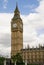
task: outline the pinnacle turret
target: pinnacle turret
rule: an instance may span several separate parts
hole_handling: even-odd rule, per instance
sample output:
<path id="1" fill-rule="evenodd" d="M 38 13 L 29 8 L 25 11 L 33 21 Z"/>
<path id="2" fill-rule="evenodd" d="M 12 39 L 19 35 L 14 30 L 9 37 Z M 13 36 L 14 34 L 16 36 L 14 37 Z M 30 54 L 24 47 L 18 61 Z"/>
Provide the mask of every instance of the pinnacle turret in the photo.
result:
<path id="1" fill-rule="evenodd" d="M 18 8 L 18 4 L 16 2 L 16 7 L 14 13 L 18 15 L 20 14 L 20 12 Z"/>
<path id="2" fill-rule="evenodd" d="M 14 16 L 12 20 L 16 19 L 20 19 L 21 20 L 20 16 L 20 12 L 18 8 L 18 4 L 16 2 L 16 7 L 14 12 Z"/>

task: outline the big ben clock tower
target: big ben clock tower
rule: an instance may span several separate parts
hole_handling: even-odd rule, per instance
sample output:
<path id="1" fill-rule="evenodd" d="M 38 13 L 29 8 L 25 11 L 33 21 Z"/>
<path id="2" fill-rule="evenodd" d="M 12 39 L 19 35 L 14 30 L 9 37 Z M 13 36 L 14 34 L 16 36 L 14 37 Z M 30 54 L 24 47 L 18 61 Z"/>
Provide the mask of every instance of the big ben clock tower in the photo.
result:
<path id="1" fill-rule="evenodd" d="M 12 18 L 11 25 L 11 56 L 16 55 L 16 53 L 19 53 L 22 48 L 23 50 L 23 23 L 21 18 L 20 17 L 20 12 L 16 3 L 16 8 L 14 12 L 14 17 Z"/>

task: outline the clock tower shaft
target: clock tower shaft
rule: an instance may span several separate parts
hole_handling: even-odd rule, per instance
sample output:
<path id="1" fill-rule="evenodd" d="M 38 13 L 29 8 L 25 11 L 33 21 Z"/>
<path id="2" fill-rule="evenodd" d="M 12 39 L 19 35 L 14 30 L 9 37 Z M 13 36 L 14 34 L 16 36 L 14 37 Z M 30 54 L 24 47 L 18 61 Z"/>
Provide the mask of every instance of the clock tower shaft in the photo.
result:
<path id="1" fill-rule="evenodd" d="M 23 23 L 21 18 L 20 17 L 20 13 L 17 5 L 16 4 L 16 8 L 14 12 L 14 17 L 12 18 L 11 25 L 11 56 L 16 55 L 18 53 L 20 53 L 20 50 L 23 49 Z"/>

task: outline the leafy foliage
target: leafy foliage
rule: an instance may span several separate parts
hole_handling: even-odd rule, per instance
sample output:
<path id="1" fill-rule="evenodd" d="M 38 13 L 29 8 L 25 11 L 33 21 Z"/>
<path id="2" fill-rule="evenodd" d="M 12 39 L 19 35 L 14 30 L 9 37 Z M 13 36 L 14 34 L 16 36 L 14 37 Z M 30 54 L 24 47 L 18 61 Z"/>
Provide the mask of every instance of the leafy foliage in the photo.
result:
<path id="1" fill-rule="evenodd" d="M 16 62 L 17 65 L 21 65 L 22 64 L 23 65 L 23 60 L 21 55 L 19 54 L 21 53 L 18 53 L 14 56 L 12 56 L 13 62 L 17 61 Z"/>
<path id="2" fill-rule="evenodd" d="M 0 62 L 2 62 L 6 59 L 4 57 L 0 57 Z"/>
<path id="3" fill-rule="evenodd" d="M 5 58 L 4 57 L 0 57 L 0 65 L 3 65 Z"/>

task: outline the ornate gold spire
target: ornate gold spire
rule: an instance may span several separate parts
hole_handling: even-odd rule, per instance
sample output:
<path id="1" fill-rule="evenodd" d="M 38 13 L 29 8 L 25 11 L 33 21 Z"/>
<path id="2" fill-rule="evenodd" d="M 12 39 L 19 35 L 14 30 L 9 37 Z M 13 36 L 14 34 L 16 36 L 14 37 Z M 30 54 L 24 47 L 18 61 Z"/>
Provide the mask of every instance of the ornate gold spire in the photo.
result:
<path id="1" fill-rule="evenodd" d="M 18 8 L 18 4 L 16 2 L 16 7 L 14 13 L 18 15 L 20 14 L 20 12 Z"/>
<path id="2" fill-rule="evenodd" d="M 17 19 L 21 19 L 20 16 L 20 12 L 18 8 L 18 4 L 16 2 L 16 7 L 14 12 L 14 16 L 12 20 Z"/>

